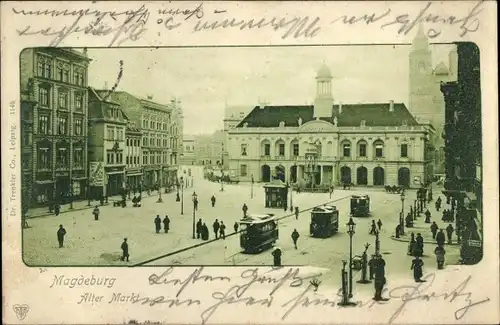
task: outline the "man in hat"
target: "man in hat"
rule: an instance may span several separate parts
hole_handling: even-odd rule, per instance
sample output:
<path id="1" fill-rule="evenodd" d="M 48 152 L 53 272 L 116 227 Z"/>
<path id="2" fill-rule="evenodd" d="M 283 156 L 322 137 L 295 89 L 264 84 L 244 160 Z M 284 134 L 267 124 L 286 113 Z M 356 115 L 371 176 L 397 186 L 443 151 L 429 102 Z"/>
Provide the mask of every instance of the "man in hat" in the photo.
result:
<path id="1" fill-rule="evenodd" d="M 63 246 L 64 241 L 64 237 L 66 234 L 66 230 L 64 229 L 62 223 L 60 226 L 59 224 L 59 228 L 57 232 L 57 237 L 59 245 L 59 248 L 62 248 Z"/>
<path id="2" fill-rule="evenodd" d="M 125 261 L 125 259 L 128 263 L 129 259 L 129 251 L 128 247 L 127 238 L 124 238 L 124 240 L 121 246 L 122 252 L 122 254 L 121 261 Z"/>

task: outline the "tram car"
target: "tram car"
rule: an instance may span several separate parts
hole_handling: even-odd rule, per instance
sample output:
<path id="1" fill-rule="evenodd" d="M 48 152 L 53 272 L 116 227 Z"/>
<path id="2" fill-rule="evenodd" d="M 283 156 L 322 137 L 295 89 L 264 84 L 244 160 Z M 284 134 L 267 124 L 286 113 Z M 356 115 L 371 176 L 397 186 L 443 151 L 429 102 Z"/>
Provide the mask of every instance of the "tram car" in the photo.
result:
<path id="1" fill-rule="evenodd" d="M 311 212 L 310 235 L 314 237 L 325 238 L 329 237 L 338 232 L 339 222 L 339 212 L 335 206 L 329 205 L 324 205 L 313 208 Z"/>
<path id="2" fill-rule="evenodd" d="M 278 226 L 278 221 L 274 215 L 275 214 L 265 214 L 261 215 L 249 215 L 239 221 L 240 229 L 240 245 L 244 252 L 245 253 L 258 253 L 273 247 L 279 237 Z"/>
<path id="3" fill-rule="evenodd" d="M 350 208 L 350 212 L 351 216 L 356 217 L 365 217 L 370 215 L 370 197 L 367 195 L 354 195 L 351 197 Z"/>

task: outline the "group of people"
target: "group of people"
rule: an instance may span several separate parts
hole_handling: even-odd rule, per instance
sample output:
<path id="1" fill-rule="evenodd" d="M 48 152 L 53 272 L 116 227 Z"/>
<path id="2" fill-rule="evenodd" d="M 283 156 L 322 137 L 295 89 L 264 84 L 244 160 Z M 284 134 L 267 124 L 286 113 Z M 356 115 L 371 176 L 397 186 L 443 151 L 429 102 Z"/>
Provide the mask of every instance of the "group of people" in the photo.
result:
<path id="1" fill-rule="evenodd" d="M 213 230 L 215 237 L 215 239 L 221 239 L 225 240 L 226 234 L 226 226 L 223 221 L 219 221 L 217 218 L 212 225 Z M 196 230 L 197 238 L 200 239 L 205 240 L 203 241 L 209 240 L 209 232 L 208 227 L 205 222 L 203 222 L 201 218 L 200 218 L 196 224 Z M 234 226 L 235 233 L 236 231 L 237 233 L 238 227 L 237 221 Z"/>
<path id="2" fill-rule="evenodd" d="M 376 224 L 374 219 L 373 221 L 372 219 L 371 228 L 369 234 L 375 235 L 382 230 L 381 229 L 381 228 L 383 224 L 381 220 L 379 219 Z"/>
<path id="3" fill-rule="evenodd" d="M 167 214 L 162 221 L 159 215 L 158 214 L 154 220 L 154 221 L 156 233 L 160 233 L 162 224 L 163 222 L 164 233 L 168 233 L 170 226 L 170 220 Z"/>

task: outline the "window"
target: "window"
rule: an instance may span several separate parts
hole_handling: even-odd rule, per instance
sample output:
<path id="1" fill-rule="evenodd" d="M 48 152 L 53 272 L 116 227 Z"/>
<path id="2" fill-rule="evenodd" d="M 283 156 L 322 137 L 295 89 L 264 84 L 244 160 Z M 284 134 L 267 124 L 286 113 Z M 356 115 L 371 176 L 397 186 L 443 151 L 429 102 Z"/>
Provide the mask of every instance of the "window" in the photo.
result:
<path id="1" fill-rule="evenodd" d="M 382 158 L 383 156 L 383 144 L 381 143 L 376 143 L 375 146 L 375 157 L 378 158 Z"/>
<path id="2" fill-rule="evenodd" d="M 58 80 L 61 81 L 63 80 L 63 70 L 61 66 L 57 67 L 56 75 Z"/>
<path id="3" fill-rule="evenodd" d="M 280 143 L 279 146 L 279 156 L 284 156 L 285 154 L 285 145 L 284 143 Z"/>
<path id="4" fill-rule="evenodd" d="M 50 58 L 45 57 L 41 56 L 38 56 L 37 60 L 38 76 L 40 77 L 47 78 L 47 79 L 51 78 L 51 72 L 52 68 Z"/>
<path id="5" fill-rule="evenodd" d="M 243 176 L 247 176 L 247 165 L 240 165 L 240 176 L 245 177 Z"/>
<path id="6" fill-rule="evenodd" d="M 82 110 L 83 108 L 83 95 L 81 94 L 75 94 L 75 108 L 78 110 Z"/>
<path id="7" fill-rule="evenodd" d="M 114 152 L 110 150 L 107 150 L 107 164 L 112 164 L 116 163 L 114 161 Z"/>
<path id="8" fill-rule="evenodd" d="M 51 78 L 51 72 L 52 68 L 50 60 L 46 60 L 45 62 L 44 71 L 44 77 L 48 79 Z"/>
<path id="9" fill-rule="evenodd" d="M 116 164 L 123 164 L 123 151 L 117 151 L 116 154 Z"/>
<path id="10" fill-rule="evenodd" d="M 147 146 L 148 141 L 147 136 L 146 134 L 143 139 L 143 146 Z"/>
<path id="11" fill-rule="evenodd" d="M 61 135 L 65 135 L 67 134 L 68 124 L 67 126 L 68 121 L 67 117 L 58 117 L 58 134 Z"/>
<path id="12" fill-rule="evenodd" d="M 294 156 L 296 157 L 299 156 L 299 145 L 300 144 L 296 143 L 294 144 L 293 145 L 293 149 L 292 147 L 293 155 Z"/>
<path id="13" fill-rule="evenodd" d="M 69 69 L 65 68 L 62 72 L 62 76 L 61 81 L 65 82 L 69 82 Z"/>
<path id="14" fill-rule="evenodd" d="M 241 144 L 241 155 L 243 156 L 247 156 L 247 145 L 245 144 Z"/>
<path id="15" fill-rule="evenodd" d="M 148 157 L 147 153 L 144 153 L 143 156 L 143 164 L 146 165 L 148 164 Z"/>
<path id="16" fill-rule="evenodd" d="M 61 109 L 67 109 L 68 107 L 68 93 L 63 91 L 58 93 L 59 98 L 58 96 L 58 107 Z"/>
<path id="17" fill-rule="evenodd" d="M 367 155 L 367 153 L 366 148 L 367 148 L 365 143 L 360 143 L 359 146 L 359 156 L 362 157 L 366 157 Z"/>
<path id="18" fill-rule="evenodd" d="M 84 77 L 83 70 L 75 70 L 74 73 L 74 84 L 82 86 L 84 85 Z"/>
<path id="19" fill-rule="evenodd" d="M 401 157 L 403 158 L 407 158 L 408 156 L 408 144 L 401 144 Z"/>
<path id="20" fill-rule="evenodd" d="M 37 165 L 38 169 L 50 169 L 51 156 L 49 148 L 39 148 L 38 155 L 38 161 Z"/>
<path id="21" fill-rule="evenodd" d="M 115 129 L 113 127 L 109 127 L 108 125 L 107 130 L 107 140 L 114 140 L 115 138 Z"/>
<path id="22" fill-rule="evenodd" d="M 126 165 L 129 165 L 130 163 L 130 158 L 128 155 L 126 158 Z"/>
<path id="23" fill-rule="evenodd" d="M 40 77 L 43 77 L 44 75 L 44 61 L 40 58 L 38 58 L 37 66 L 38 70 L 37 73 L 38 71 L 37 75 Z"/>
<path id="24" fill-rule="evenodd" d="M 48 134 L 50 129 L 49 126 L 49 116 L 45 115 L 40 115 L 39 118 L 39 133 L 42 134 Z"/>
<path id="25" fill-rule="evenodd" d="M 343 144 L 343 157 L 350 157 L 351 155 L 350 149 L 351 151 L 351 145 L 347 143 L 345 144 Z"/>
<path id="26" fill-rule="evenodd" d="M 79 136 L 83 134 L 83 123 L 82 119 L 74 119 L 74 134 L 77 136 Z"/>
<path id="27" fill-rule="evenodd" d="M 68 152 L 67 148 L 58 148 L 56 158 L 56 167 L 59 168 L 68 168 Z"/>
<path id="28" fill-rule="evenodd" d="M 40 87 L 39 90 L 39 104 L 42 106 L 49 107 L 49 89 L 45 87 Z"/>
<path id="29" fill-rule="evenodd" d="M 264 147 L 264 155 L 266 156 L 270 156 L 270 144 L 265 144 Z"/>
<path id="30" fill-rule="evenodd" d="M 75 168 L 76 167 L 83 167 L 83 149 L 81 148 L 75 148 L 74 151 L 74 155 L 73 160 Z"/>

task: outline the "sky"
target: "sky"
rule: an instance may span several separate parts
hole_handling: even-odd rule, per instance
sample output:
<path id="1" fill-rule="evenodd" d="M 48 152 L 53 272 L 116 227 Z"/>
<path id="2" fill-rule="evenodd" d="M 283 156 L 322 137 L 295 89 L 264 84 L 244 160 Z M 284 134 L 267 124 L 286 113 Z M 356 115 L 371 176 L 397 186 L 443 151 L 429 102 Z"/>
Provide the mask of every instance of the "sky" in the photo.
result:
<path id="1" fill-rule="evenodd" d="M 410 45 L 372 45 L 368 46 L 351 46 L 236 48 L 117 48 L 88 49 L 88 55 L 92 60 L 89 70 L 89 86 L 102 90 L 106 82 L 109 89 L 115 84 L 119 70 L 119 61 L 123 59 L 123 75 L 116 89 L 141 97 L 152 95 L 155 102 L 166 104 L 174 97 L 181 101 L 184 114 L 184 134 L 210 134 L 223 128 L 224 109 L 226 105 L 257 105 L 261 99 L 272 105 L 295 105 L 312 104 L 316 91 L 316 70 L 324 63 L 329 67 L 333 75 L 332 92 L 335 102 L 351 103 L 370 102 L 387 102 L 391 100 L 408 104 L 408 68 Z M 434 66 L 442 60 L 448 65 L 448 54 L 453 45 L 431 45 Z"/>

